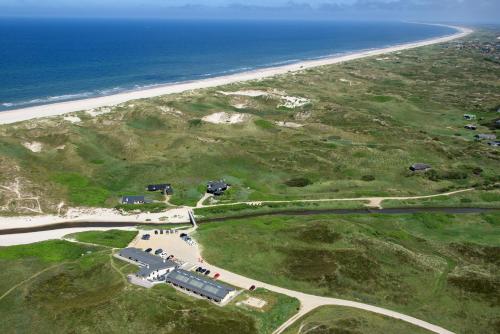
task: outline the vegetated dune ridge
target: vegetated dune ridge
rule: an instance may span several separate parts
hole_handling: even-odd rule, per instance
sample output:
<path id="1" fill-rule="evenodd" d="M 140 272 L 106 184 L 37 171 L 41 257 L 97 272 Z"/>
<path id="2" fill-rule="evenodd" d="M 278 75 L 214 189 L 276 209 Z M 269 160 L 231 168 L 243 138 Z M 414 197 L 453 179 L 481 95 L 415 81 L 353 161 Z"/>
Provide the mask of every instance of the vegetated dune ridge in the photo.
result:
<path id="1" fill-rule="evenodd" d="M 317 60 L 305 61 L 283 66 L 262 69 L 206 79 L 164 85 L 153 88 L 128 92 L 101 97 L 78 100 L 44 105 L 0 112 L 0 124 L 7 124 L 36 118 L 60 115 L 71 112 L 107 106 L 117 105 L 131 100 L 154 97 L 168 94 L 179 93 L 195 89 L 214 87 L 243 81 L 256 80 L 315 67 L 339 63 L 360 58 L 379 55 L 423 46 L 446 42 L 466 36 L 474 30 L 462 27 L 450 26 L 451 27 L 457 29 L 457 33 L 447 36 L 372 50 L 358 52 L 346 55 L 329 57 Z"/>

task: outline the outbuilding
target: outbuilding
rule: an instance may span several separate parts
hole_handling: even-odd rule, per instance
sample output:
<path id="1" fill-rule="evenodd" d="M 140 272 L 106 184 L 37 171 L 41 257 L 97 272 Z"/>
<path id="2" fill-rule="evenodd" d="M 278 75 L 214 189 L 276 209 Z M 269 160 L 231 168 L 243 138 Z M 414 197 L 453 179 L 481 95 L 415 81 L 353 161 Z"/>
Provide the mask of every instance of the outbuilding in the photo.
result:
<path id="1" fill-rule="evenodd" d="M 135 196 L 131 195 L 133 196 L 123 196 L 121 202 L 123 204 L 142 204 L 150 202 L 149 200 L 144 197 L 146 196 Z"/>
<path id="2" fill-rule="evenodd" d="M 427 164 L 423 163 L 416 163 L 412 165 L 411 165 L 409 169 L 412 171 L 416 172 L 417 171 L 426 171 L 431 169 L 431 166 Z"/>
<path id="3" fill-rule="evenodd" d="M 471 124 L 468 124 L 464 126 L 465 129 L 472 130 L 476 130 L 477 128 L 476 126 Z"/>
<path id="4" fill-rule="evenodd" d="M 496 135 L 494 134 L 478 134 L 473 137 L 477 139 L 475 140 L 494 140 L 496 139 Z"/>
<path id="5" fill-rule="evenodd" d="M 465 114 L 464 113 L 463 118 L 467 120 L 472 120 L 476 119 L 476 115 L 470 114 Z"/>

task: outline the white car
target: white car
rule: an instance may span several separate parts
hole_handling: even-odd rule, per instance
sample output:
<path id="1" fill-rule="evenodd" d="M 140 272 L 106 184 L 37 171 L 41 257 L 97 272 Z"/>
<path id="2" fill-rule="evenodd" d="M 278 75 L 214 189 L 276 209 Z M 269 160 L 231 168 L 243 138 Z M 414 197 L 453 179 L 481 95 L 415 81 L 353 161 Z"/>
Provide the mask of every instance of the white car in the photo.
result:
<path id="1" fill-rule="evenodd" d="M 159 255 L 162 259 L 166 259 L 168 256 L 168 255 L 165 251 L 163 252 Z"/>

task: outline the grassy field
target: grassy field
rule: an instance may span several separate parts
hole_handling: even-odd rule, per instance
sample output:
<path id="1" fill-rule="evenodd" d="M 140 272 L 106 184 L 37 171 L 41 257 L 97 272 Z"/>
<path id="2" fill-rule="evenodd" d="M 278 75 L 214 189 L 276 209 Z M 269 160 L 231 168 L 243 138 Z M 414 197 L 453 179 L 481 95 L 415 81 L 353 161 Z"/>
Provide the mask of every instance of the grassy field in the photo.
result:
<path id="1" fill-rule="evenodd" d="M 426 214 L 407 215 L 291 216 L 267 217 L 200 225 L 196 238 L 204 247 L 204 257 L 210 262 L 243 275 L 281 286 L 314 294 L 344 298 L 390 308 L 423 319 L 459 333 L 492 333 L 500 329 L 500 247 L 500 213 L 456 215 Z"/>
<path id="2" fill-rule="evenodd" d="M 106 231 L 90 231 L 77 233 L 69 235 L 68 237 L 76 239 L 77 241 L 94 244 L 110 247 L 117 248 L 124 248 L 134 239 L 138 232 L 136 231 L 110 230 Z"/>
<path id="3" fill-rule="evenodd" d="M 238 333 L 271 333 L 282 321 L 295 313 L 298 305 L 297 300 L 265 291 L 245 292 L 244 295 L 254 295 L 269 302 L 269 307 L 262 311 L 254 310 L 239 306 L 234 303 L 222 308 L 214 305 L 207 301 L 195 299 L 187 296 L 166 285 L 159 285 L 151 289 L 144 289 L 129 284 L 124 275 L 136 271 L 136 266 L 120 261 L 111 256 L 111 250 L 70 243 L 65 241 L 50 241 L 35 244 L 0 248 L 0 326 L 2 333 L 122 333 L 140 332 L 209 334 L 233 332 Z M 29 278 L 39 272 L 38 276 Z M 5 295 L 13 287 L 12 291 Z"/>
<path id="4" fill-rule="evenodd" d="M 73 205 L 115 207 L 120 195 L 144 194 L 147 183 L 172 182 L 175 191 L 170 203 L 179 204 L 194 204 L 202 195 L 207 180 L 224 178 L 234 186 L 221 198 L 222 202 L 250 200 L 431 194 L 453 189 L 498 182 L 499 149 L 473 140 L 473 132 L 464 129 L 463 113 L 477 114 L 478 133 L 499 133 L 490 124 L 499 117 L 496 112 L 500 98 L 500 66 L 475 48 L 459 49 L 454 42 L 395 53 L 383 58 L 368 58 L 263 80 L 134 101 L 108 109 L 96 117 L 84 111 L 76 113 L 82 122 L 72 123 L 59 117 L 0 126 L 0 184 L 13 189 L 12 180 L 18 178 L 23 199 L 12 200 L 17 193 L 3 189 L 0 193 L 0 211 L 4 214 L 28 213 L 23 207 L 36 207 L 37 203 L 28 197 L 38 196 L 43 212 L 55 212 L 60 201 Z M 245 113 L 250 117 L 247 122 L 232 125 L 206 123 L 202 117 L 221 111 Z M 282 102 L 277 92 L 309 99 L 312 103 L 293 109 L 277 107 Z M 266 97 L 225 96 L 217 91 L 235 91 L 249 89 L 263 90 L 272 94 Z M 467 42 L 478 43 L 495 40 L 497 32 L 481 31 L 467 38 Z M 430 163 L 434 168 L 433 172 L 412 174 L 407 169 L 414 162 Z M 35 142 L 43 144 L 41 152 L 33 152 L 22 145 Z M 291 121 L 304 125 L 299 128 L 286 128 L 275 122 Z M 164 201 L 160 194 L 151 194 L 153 200 Z"/>
<path id="5" fill-rule="evenodd" d="M 361 310 L 351 308 L 336 306 L 324 306 L 316 309 L 298 320 L 283 333 L 286 334 L 326 334 L 333 333 L 356 334 L 360 333 L 379 334 L 398 334 L 402 333 L 423 334 L 430 334 L 431 332 L 412 325 L 405 322 Z"/>

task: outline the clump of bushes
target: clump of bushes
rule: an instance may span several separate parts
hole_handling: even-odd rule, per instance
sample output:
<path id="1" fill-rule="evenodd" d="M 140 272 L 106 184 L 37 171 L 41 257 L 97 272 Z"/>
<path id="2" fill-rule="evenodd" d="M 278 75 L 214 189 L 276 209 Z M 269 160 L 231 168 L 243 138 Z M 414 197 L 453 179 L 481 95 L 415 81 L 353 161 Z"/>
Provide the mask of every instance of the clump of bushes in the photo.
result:
<path id="1" fill-rule="evenodd" d="M 469 176 L 466 172 L 462 171 L 437 171 L 433 169 L 428 171 L 425 174 L 429 180 L 433 181 L 448 180 L 461 180 L 465 179 Z"/>
<path id="2" fill-rule="evenodd" d="M 364 181 L 367 182 L 374 181 L 375 179 L 376 178 L 372 175 L 364 175 L 360 178 Z"/>
<path id="3" fill-rule="evenodd" d="M 300 178 L 296 178 L 290 179 L 285 182 L 286 185 L 290 187 L 304 187 L 313 183 L 307 178 L 301 177 Z"/>
<path id="4" fill-rule="evenodd" d="M 195 119 L 191 119 L 188 121 L 189 127 L 196 127 L 201 126 L 202 122 L 202 120 L 197 118 Z"/>

